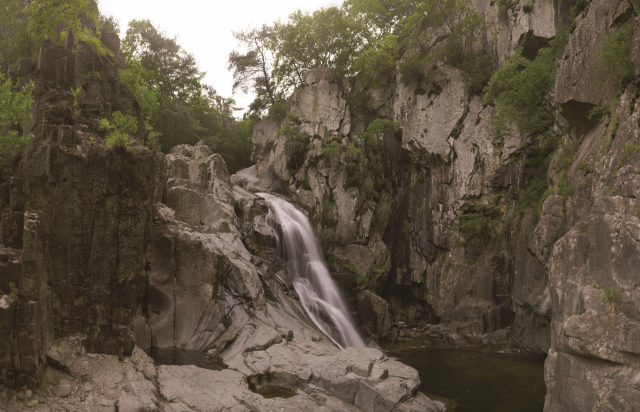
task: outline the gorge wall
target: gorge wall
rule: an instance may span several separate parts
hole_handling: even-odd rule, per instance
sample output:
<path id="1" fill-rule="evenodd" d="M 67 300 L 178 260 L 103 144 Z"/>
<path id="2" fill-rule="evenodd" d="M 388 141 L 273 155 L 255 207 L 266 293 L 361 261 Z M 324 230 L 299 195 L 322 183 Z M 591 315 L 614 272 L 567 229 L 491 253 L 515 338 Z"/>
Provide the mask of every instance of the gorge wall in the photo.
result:
<path id="1" fill-rule="evenodd" d="M 492 139 L 496 108 L 484 104 L 465 73 L 442 62 L 422 95 L 398 80 L 371 92 L 372 103 L 358 109 L 351 96 L 362 87 L 320 67 L 305 74 L 305 86 L 287 102 L 291 117 L 263 119 L 254 129 L 254 166 L 230 177 L 222 158 L 203 145 L 175 147 L 167 157 L 145 147 L 143 120 L 132 94 L 117 78 L 122 63 L 117 36 L 104 35 L 101 41 L 114 55 L 104 55 L 69 34 L 64 48 L 44 43 L 37 66 L 20 68 L 19 76 L 37 82 L 33 120 L 26 130 L 35 133 L 34 144 L 23 154 L 17 173 L 2 186 L 0 242 L 0 406 L 25 405 L 38 410 L 112 410 L 117 399 L 121 410 L 338 410 L 439 411 L 444 406 L 417 392 L 418 372 L 386 357 L 375 348 L 340 351 L 314 328 L 301 306 L 278 250 L 278 229 L 267 224 L 268 205 L 252 192 L 280 192 L 308 211 L 333 271 L 368 337 L 382 343 L 425 342 L 519 348 L 546 354 L 547 411 L 636 411 L 640 402 L 640 317 L 638 277 L 640 206 L 637 202 L 640 169 L 637 82 L 640 77 L 640 39 L 634 38 L 636 78 L 621 95 L 604 86 L 596 65 L 600 40 L 631 20 L 640 28 L 633 4 L 624 1 L 594 0 L 575 21 L 564 56 L 559 62 L 554 97 L 570 130 L 562 136 L 563 146 L 546 158 L 534 159 L 537 143 L 521 133 L 499 144 Z M 489 1 L 475 2 L 493 29 L 476 44 L 501 64 L 520 46 L 530 58 L 568 23 L 572 1 L 538 0 L 529 4 L 521 1 L 504 11 Z M 194 367 L 155 366 L 142 349 L 172 346 L 200 351 L 218 359 L 226 369 L 212 372 Z M 105 147 L 99 121 L 117 110 L 136 115 L 141 127 L 129 149 Z M 299 397 L 266 400 L 253 391 L 272 384 L 296 391 Z M 482 233 L 466 239 L 460 218 L 487 214 Z M 537 211 L 537 200 L 565 176 L 573 194 L 551 193 Z M 399 122 L 400 127 L 384 127 L 361 138 L 375 120 Z M 589 116 L 591 110 L 614 99 L 610 116 Z M 620 293 L 614 305 L 602 301 L 608 289 Z M 82 88 L 78 103 L 69 88 Z"/>
<path id="2" fill-rule="evenodd" d="M 0 409 L 50 411 L 269 411 L 273 410 L 366 411 L 442 411 L 445 406 L 417 391 L 420 381 L 417 371 L 370 347 L 341 350 L 312 325 L 289 278 L 279 250 L 280 226 L 267 224 L 268 205 L 261 197 L 233 185 L 223 159 L 203 143 L 177 146 L 166 156 L 147 146 L 143 118 L 130 90 L 119 81 L 118 69 L 124 67 L 117 35 L 102 35 L 100 41 L 111 53 L 100 52 L 91 44 L 76 41 L 70 29 L 63 47 L 46 40 L 35 68 L 24 63 L 17 80 L 36 83 L 31 122 L 23 132 L 34 134 L 32 145 L 23 152 L 15 174 L 2 186 L 0 246 Z M 197 351 L 216 360 L 219 370 L 173 365 L 156 366 L 142 349 L 171 348 Z M 117 110 L 138 118 L 138 131 L 127 146 L 105 145 L 108 131 L 100 127 L 101 119 L 110 117 Z M 266 386 L 284 387 L 298 396 L 267 399 L 257 392 Z"/>
<path id="3" fill-rule="evenodd" d="M 254 127 L 254 166 L 237 174 L 236 181 L 250 191 L 279 190 L 307 210 L 323 240 L 326 255 L 366 333 L 382 342 L 429 341 L 457 345 L 484 345 L 519 348 L 548 354 L 545 377 L 548 389 L 545 411 L 595 410 L 632 411 L 640 406 L 638 272 L 640 215 L 637 201 L 639 168 L 637 86 L 633 81 L 621 95 L 603 80 L 597 56 L 603 38 L 637 16 L 632 4 L 625 1 L 593 0 L 571 25 L 568 45 L 558 65 L 554 99 L 559 104 L 563 123 L 562 145 L 550 157 L 534 158 L 536 142 L 521 132 L 501 143 L 492 139 L 496 110 L 471 90 L 468 75 L 441 62 L 437 74 L 420 95 L 398 79 L 382 89 L 368 90 L 372 101 L 368 108 L 353 104 L 352 94 L 362 88 L 357 79 L 351 83 L 320 67 L 305 74 L 304 85 L 287 103 L 292 114 L 283 119 L 267 118 Z M 502 15 L 497 5 L 479 1 L 474 3 L 493 28 L 478 44 L 499 64 L 519 46 L 531 58 L 555 36 L 560 24 L 568 25 L 572 2 L 534 1 L 532 9 L 522 1 Z M 474 238 L 466 238 L 460 225 L 462 217 L 487 216 L 487 211 L 502 216 L 486 225 Z M 399 122 L 400 128 L 377 129 L 378 134 L 364 133 L 376 119 Z M 564 175 L 574 193 L 544 190 L 556 187 Z M 609 116 L 590 115 L 593 109 L 614 102 Z M 637 33 L 633 53 L 637 77 L 640 72 Z M 605 303 L 605 293 L 618 294 L 614 305 Z M 536 211 L 544 192 L 545 200 Z"/>

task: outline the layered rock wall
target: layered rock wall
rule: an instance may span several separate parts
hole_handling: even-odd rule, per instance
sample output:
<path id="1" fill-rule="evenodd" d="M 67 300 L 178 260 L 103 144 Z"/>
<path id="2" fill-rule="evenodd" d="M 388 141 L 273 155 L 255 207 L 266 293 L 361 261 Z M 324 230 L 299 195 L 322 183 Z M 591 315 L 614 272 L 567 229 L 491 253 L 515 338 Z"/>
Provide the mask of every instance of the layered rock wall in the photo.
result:
<path id="1" fill-rule="evenodd" d="M 359 313 L 363 331 L 383 341 L 429 340 L 457 345 L 485 345 L 518 348 L 549 354 L 546 367 L 548 394 L 545 410 L 638 410 L 638 393 L 637 306 L 638 252 L 635 168 L 638 140 L 637 86 L 633 81 L 622 94 L 601 76 L 598 53 L 602 39 L 637 17 L 632 5 L 624 1 L 594 0 L 573 22 L 564 56 L 559 62 L 554 97 L 563 116 L 562 146 L 544 162 L 531 158 L 531 136 L 517 132 L 501 144 L 492 139 L 496 110 L 470 91 L 467 75 L 443 63 L 422 96 L 398 81 L 370 92 L 373 104 L 365 109 L 350 107 L 340 120 L 333 117 L 340 111 L 320 112 L 325 107 L 342 107 L 352 91 L 361 87 L 356 80 L 348 90 L 343 80 L 324 69 L 314 69 L 304 77 L 306 86 L 294 94 L 289 107 L 297 121 L 268 119 L 257 125 L 256 144 L 261 144 L 259 163 L 244 177 L 239 174 L 239 182 L 255 192 L 275 185 L 308 211 L 325 246 L 325 251 L 354 311 Z M 571 2 L 534 2 L 531 12 L 525 12 L 523 1 L 502 12 L 490 4 L 476 4 L 496 29 L 477 44 L 501 62 L 519 46 L 530 59 L 556 35 L 560 24 L 568 24 Z M 473 239 L 463 238 L 460 227 L 461 217 L 477 214 L 490 209 L 501 215 Z M 529 203 L 520 202 L 537 185 L 555 187 L 564 176 L 575 191 L 551 193 L 536 211 L 537 198 Z M 400 122 L 399 130 L 388 130 L 373 137 L 361 136 L 373 119 Z M 302 156 L 287 135 L 275 133 L 283 125 L 308 134 Z M 614 102 L 611 114 L 604 116 L 592 115 L 593 108 Z M 566 171 L 558 165 L 568 157 L 571 164 Z M 634 42 L 634 63 L 638 72 L 637 46 Z M 315 87 L 326 82 L 334 86 Z"/>
<path id="2" fill-rule="evenodd" d="M 98 54 L 93 47 L 81 42 L 76 44 L 71 30 L 63 47 L 56 47 L 49 40 L 43 44 L 35 72 L 27 74 L 23 81 L 35 81 L 36 87 L 32 119 L 24 133 L 34 132 L 33 145 L 25 151 L 17 174 L 3 185 L 1 202 L 2 276 L 1 288 L 5 323 L 2 334 L 2 381 L 8 385 L 36 387 L 41 383 L 47 363 L 47 351 L 55 339 L 80 333 L 86 337 L 84 343 L 86 351 L 130 355 L 134 346 L 131 325 L 141 287 L 139 275 L 147 265 L 146 251 L 150 244 L 151 210 L 162 191 L 160 184 L 165 166 L 162 158 L 143 146 L 127 151 L 104 147 L 101 143 L 105 133 L 97 128 L 101 118 L 117 110 L 139 116 L 139 109 L 129 89 L 118 81 L 119 43 L 103 39 L 105 46 L 113 49 L 114 56 Z M 80 91 L 75 107 L 71 87 L 78 87 Z"/>

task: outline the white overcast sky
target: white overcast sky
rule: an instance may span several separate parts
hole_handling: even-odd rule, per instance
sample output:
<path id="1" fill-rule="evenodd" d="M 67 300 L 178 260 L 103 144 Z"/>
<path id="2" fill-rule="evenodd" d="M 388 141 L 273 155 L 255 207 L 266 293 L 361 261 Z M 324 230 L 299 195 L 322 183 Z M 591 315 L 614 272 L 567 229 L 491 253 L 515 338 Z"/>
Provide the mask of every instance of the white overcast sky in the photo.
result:
<path id="1" fill-rule="evenodd" d="M 194 55 L 199 65 L 200 70 L 207 72 L 205 82 L 215 88 L 221 96 L 229 97 L 232 93 L 232 74 L 226 69 L 229 52 L 237 48 L 237 43 L 230 32 L 246 28 L 251 25 L 260 26 L 264 23 L 272 23 L 279 18 L 286 19 L 288 15 L 298 9 L 311 12 L 321 7 L 338 6 L 342 4 L 342 0 L 282 0 L 278 1 L 244 0 L 205 1 L 201 0 L 162 1 L 154 0 L 98 0 L 101 13 L 119 20 L 121 29 L 121 38 L 125 34 L 128 22 L 133 19 L 150 19 L 159 27 L 171 35 L 177 35 L 180 43 L 186 51 Z M 253 98 L 238 90 L 235 96 L 238 106 L 246 108 Z M 240 115 L 243 111 L 235 114 Z"/>

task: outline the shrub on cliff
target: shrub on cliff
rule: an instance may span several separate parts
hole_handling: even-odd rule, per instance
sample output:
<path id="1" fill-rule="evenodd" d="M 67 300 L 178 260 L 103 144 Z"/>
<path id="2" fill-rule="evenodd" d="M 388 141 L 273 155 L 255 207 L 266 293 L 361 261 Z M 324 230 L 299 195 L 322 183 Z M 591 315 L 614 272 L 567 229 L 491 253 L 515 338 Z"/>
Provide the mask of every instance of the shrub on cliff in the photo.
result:
<path id="1" fill-rule="evenodd" d="M 633 33 L 634 35 L 634 26 L 633 19 L 628 19 L 630 20 L 617 31 L 606 36 L 601 43 L 601 47 L 597 54 L 602 76 L 605 80 L 605 84 L 618 86 L 620 95 L 629 83 L 635 79 L 635 70 L 631 60 Z"/>
<path id="2" fill-rule="evenodd" d="M 15 90 L 12 80 L 10 79 L 5 80 L 4 75 L 0 72 L 0 159 L 2 178 L 5 179 L 9 176 L 11 171 L 13 158 L 31 141 L 33 135 L 23 135 L 22 128 L 29 119 L 28 111 L 30 110 L 33 103 L 32 95 L 34 88 L 34 84 L 30 83 L 20 90 Z"/>
<path id="3" fill-rule="evenodd" d="M 101 119 L 100 129 L 106 130 L 106 134 L 105 145 L 120 148 L 127 148 L 131 143 L 131 139 L 130 135 L 137 132 L 137 120 L 128 114 L 124 115 L 121 112 L 117 111 L 112 114 L 113 119 L 110 121 L 105 118 Z"/>
<path id="4" fill-rule="evenodd" d="M 68 30 L 72 29 L 77 33 L 82 33 L 82 23 L 78 12 L 84 12 L 87 17 L 97 25 L 98 21 L 97 3 L 93 0 L 67 0 L 63 1 L 51 0 L 33 0 L 28 2 L 20 0 L 5 0 L 0 2 L 0 53 L 0 58 L 4 66 L 15 64 L 21 58 L 36 60 L 40 46 L 45 39 L 53 39 L 57 45 L 61 45 Z"/>
<path id="5" fill-rule="evenodd" d="M 566 27 L 561 26 L 558 30 L 557 36 L 550 42 L 549 47 L 541 49 L 533 61 L 522 56 L 520 49 L 512 56 L 507 59 L 505 64 L 494 73 L 484 91 L 485 95 L 485 104 L 496 104 L 499 119 L 494 121 L 495 131 L 494 139 L 500 141 L 511 132 L 510 124 L 515 125 L 520 131 L 534 133 L 542 133 L 548 130 L 554 123 L 559 126 L 556 116 L 556 104 L 552 93 L 555 83 L 557 67 L 555 62 L 563 55 L 568 39 L 568 33 Z"/>

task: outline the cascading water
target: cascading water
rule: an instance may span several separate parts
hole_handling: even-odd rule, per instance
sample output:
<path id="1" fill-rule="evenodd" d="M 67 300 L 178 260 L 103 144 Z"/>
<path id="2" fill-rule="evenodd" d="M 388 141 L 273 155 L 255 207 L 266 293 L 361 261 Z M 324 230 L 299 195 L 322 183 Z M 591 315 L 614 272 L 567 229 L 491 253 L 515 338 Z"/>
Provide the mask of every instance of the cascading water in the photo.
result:
<path id="1" fill-rule="evenodd" d="M 296 291 L 305 310 L 316 326 L 342 348 L 349 347 L 362 347 L 366 346 L 356 329 L 338 286 L 334 282 L 329 273 L 313 230 L 306 215 L 285 200 L 277 196 L 264 193 L 258 193 L 271 205 L 271 210 L 281 227 L 283 235 L 283 256 L 287 265 L 287 270 Z M 275 225 L 274 218 L 269 216 L 270 224 Z"/>

